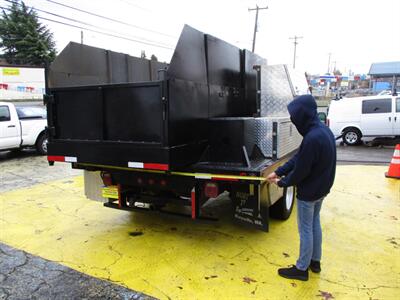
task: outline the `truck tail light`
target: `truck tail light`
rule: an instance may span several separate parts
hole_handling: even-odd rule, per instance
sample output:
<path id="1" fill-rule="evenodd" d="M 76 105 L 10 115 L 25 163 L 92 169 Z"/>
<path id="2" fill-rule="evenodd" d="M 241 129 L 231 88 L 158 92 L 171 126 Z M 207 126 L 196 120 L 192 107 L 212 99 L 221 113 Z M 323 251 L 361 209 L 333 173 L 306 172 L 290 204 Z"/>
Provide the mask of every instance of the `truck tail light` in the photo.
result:
<path id="1" fill-rule="evenodd" d="M 204 190 L 205 196 L 209 198 L 215 198 L 219 195 L 218 186 L 217 184 L 212 182 L 209 182 L 205 184 Z"/>
<path id="2" fill-rule="evenodd" d="M 110 173 L 102 171 L 100 175 L 102 179 L 103 183 L 105 186 L 109 186 L 113 185 L 113 182 L 112 177 Z"/>

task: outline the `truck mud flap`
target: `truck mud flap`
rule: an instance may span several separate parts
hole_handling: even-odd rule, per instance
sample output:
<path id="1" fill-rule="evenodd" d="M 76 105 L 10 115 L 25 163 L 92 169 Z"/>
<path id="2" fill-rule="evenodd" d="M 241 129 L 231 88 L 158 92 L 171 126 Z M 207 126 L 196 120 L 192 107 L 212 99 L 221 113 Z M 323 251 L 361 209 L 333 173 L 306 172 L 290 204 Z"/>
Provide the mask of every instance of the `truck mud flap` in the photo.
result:
<path id="1" fill-rule="evenodd" d="M 268 232 L 269 230 L 269 208 L 267 203 L 261 199 L 261 195 L 260 190 L 261 186 L 259 184 L 251 183 L 243 183 L 241 184 L 233 185 L 231 191 L 230 196 L 233 202 L 233 215 L 235 222 L 246 225 Z"/>

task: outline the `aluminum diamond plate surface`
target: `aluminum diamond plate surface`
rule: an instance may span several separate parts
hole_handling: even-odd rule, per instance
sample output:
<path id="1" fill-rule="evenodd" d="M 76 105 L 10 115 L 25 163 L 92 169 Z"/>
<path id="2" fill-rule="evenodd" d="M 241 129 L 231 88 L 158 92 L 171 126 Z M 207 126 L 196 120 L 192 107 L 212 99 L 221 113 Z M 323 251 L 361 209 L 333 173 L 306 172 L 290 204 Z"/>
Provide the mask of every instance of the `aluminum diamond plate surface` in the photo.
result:
<path id="1" fill-rule="evenodd" d="M 295 127 L 290 120 L 290 118 L 286 116 L 287 117 L 267 117 L 255 118 L 255 128 L 254 133 L 255 139 L 255 143 L 259 148 L 265 157 L 270 158 L 273 156 L 273 123 L 276 122 L 278 123 L 278 132 L 277 159 L 281 158 L 287 154 L 298 148 L 302 140 L 302 136 L 300 135 Z"/>
<path id="2" fill-rule="evenodd" d="M 270 119 L 265 117 L 260 117 L 262 118 L 255 118 L 255 125 L 254 129 L 255 129 L 254 135 L 255 139 L 255 143 L 259 148 L 264 156 L 265 157 L 272 157 L 272 147 L 273 149 L 272 140 L 272 122 L 270 122 Z"/>
<path id="3" fill-rule="evenodd" d="M 278 133 L 277 158 L 279 159 L 296 149 L 300 146 L 302 140 L 302 136 L 298 132 L 294 124 L 290 120 L 285 118 L 278 122 Z"/>
<path id="4" fill-rule="evenodd" d="M 287 69 L 289 76 L 292 88 L 293 96 L 297 96 L 306 94 L 310 94 L 309 88 L 308 87 L 308 83 L 306 77 L 306 73 L 302 70 L 297 69 L 293 69 L 292 67 L 287 66 Z"/>
<path id="5" fill-rule="evenodd" d="M 289 103 L 293 98 L 292 88 L 289 79 L 287 71 L 285 65 L 270 65 L 261 69 L 261 113 L 261 117 L 279 117 L 288 116 L 287 107 Z"/>

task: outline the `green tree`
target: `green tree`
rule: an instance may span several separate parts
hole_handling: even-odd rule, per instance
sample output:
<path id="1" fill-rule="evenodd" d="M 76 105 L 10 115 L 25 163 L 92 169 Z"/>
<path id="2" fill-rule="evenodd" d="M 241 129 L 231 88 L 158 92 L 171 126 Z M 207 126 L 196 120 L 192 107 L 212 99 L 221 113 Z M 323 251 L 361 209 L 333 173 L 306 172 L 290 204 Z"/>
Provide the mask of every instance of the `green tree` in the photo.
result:
<path id="1" fill-rule="evenodd" d="M 3 52 L 2 57 L 6 59 L 8 63 L 15 64 L 44 65 L 47 62 L 53 61 L 56 55 L 55 44 L 52 32 L 39 22 L 37 14 L 33 9 L 26 6 L 23 1 L 16 0 L 7 9 L 3 9 L 0 18 L 0 48 Z"/>

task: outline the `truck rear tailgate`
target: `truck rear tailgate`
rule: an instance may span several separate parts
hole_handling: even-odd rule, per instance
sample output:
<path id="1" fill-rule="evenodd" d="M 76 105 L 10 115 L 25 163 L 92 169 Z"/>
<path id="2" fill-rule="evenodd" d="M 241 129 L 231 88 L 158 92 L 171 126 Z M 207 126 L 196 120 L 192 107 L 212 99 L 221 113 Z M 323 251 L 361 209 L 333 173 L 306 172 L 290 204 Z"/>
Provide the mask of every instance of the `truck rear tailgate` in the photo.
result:
<path id="1" fill-rule="evenodd" d="M 134 163 L 139 162 L 169 164 L 168 150 L 165 146 L 165 109 L 162 98 L 163 82 L 142 83 L 60 88 L 52 89 L 47 102 L 49 118 L 48 116 L 49 138 L 48 153 L 49 157 L 65 156 L 74 157 L 80 162 L 103 164 L 110 164 L 127 167 L 129 162 Z"/>

